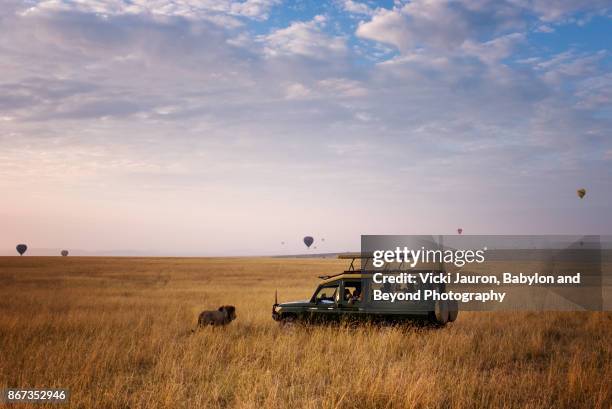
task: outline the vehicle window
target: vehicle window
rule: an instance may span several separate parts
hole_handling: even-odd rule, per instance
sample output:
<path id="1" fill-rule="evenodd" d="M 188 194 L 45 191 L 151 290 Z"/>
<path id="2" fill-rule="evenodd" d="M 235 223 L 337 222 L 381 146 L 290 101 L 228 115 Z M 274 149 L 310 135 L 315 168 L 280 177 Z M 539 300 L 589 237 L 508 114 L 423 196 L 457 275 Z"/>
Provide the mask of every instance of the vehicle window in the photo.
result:
<path id="1" fill-rule="evenodd" d="M 343 301 L 347 303 L 352 304 L 362 301 L 362 286 L 361 281 L 355 281 L 353 282 L 344 282 L 344 290 Z"/>
<path id="2" fill-rule="evenodd" d="M 318 303 L 334 303 L 337 292 L 339 288 L 337 284 L 336 285 L 323 287 L 318 291 L 315 297 L 315 301 Z"/>

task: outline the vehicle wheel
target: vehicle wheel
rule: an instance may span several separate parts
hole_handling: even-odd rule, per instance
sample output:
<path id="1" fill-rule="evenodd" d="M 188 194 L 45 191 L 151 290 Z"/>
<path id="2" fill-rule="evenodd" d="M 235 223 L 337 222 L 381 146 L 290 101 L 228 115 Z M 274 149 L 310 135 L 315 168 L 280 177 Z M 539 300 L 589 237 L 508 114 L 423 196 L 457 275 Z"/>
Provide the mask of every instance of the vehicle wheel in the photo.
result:
<path id="1" fill-rule="evenodd" d="M 279 322 L 282 328 L 283 327 L 290 328 L 295 326 L 297 322 L 297 319 L 295 315 L 286 315 L 281 318 Z"/>
<path id="2" fill-rule="evenodd" d="M 452 299 L 449 303 L 449 313 L 448 320 L 449 322 L 453 322 L 457 319 L 459 311 L 459 308 L 458 301 Z"/>
<path id="3" fill-rule="evenodd" d="M 449 318 L 449 312 L 448 303 L 445 301 L 436 301 L 434 309 L 434 319 L 436 324 L 444 326 L 448 322 Z"/>

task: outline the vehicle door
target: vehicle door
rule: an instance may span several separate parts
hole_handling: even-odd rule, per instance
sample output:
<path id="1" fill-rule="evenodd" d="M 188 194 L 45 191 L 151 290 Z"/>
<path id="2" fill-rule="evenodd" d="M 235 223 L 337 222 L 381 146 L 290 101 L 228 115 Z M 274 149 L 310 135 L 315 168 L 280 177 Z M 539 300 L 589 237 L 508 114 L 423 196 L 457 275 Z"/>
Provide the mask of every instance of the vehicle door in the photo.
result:
<path id="1" fill-rule="evenodd" d="M 363 294 L 362 281 L 358 279 L 353 279 L 349 280 L 343 280 L 342 283 L 341 293 L 342 295 L 340 300 L 339 309 L 343 318 L 354 319 L 359 318 L 362 310 L 363 298 L 364 300 Z"/>
<path id="2" fill-rule="evenodd" d="M 310 309 L 310 315 L 313 320 L 318 321 L 328 321 L 337 319 L 338 311 L 338 305 L 340 290 L 339 282 L 324 284 L 319 287 L 313 296 L 311 302 L 313 305 Z"/>

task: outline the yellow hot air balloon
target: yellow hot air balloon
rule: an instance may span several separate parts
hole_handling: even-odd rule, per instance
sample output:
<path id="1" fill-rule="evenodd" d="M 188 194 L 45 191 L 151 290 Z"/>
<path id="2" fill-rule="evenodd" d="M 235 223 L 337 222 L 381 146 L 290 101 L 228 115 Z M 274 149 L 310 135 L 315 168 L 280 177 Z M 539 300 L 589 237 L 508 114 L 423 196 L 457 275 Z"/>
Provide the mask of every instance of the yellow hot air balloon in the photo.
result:
<path id="1" fill-rule="evenodd" d="M 586 190 L 583 188 L 577 190 L 577 195 L 582 199 L 586 194 Z"/>

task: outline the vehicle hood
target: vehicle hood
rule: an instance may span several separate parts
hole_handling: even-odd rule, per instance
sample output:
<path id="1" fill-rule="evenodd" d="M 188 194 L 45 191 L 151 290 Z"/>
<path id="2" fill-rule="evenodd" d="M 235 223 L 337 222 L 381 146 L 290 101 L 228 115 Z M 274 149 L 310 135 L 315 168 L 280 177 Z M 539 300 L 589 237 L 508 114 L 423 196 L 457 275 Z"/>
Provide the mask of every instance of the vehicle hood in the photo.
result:
<path id="1" fill-rule="evenodd" d="M 299 301 L 295 301 L 289 302 L 279 303 L 279 307 L 298 307 L 311 305 L 309 300 L 301 300 Z"/>

